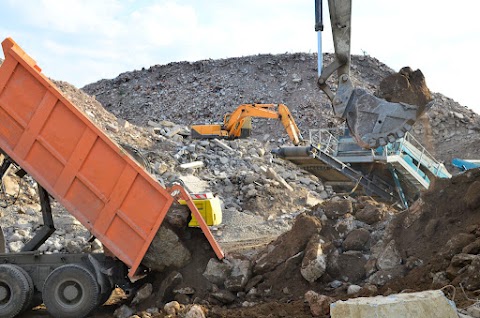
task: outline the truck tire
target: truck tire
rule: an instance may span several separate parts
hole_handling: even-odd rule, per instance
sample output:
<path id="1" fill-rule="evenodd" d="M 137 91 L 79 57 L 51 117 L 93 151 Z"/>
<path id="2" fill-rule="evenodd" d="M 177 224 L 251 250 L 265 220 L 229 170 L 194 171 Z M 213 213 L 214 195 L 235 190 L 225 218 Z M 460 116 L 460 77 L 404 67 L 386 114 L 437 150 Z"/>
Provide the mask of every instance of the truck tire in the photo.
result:
<path id="1" fill-rule="evenodd" d="M 49 274 L 44 284 L 42 295 L 44 303 L 49 313 L 54 317 L 71 318 L 78 318 L 87 316 L 90 312 L 98 306 L 100 294 L 100 289 L 94 274 L 84 266 L 77 264 L 68 264 L 59 267 Z"/>
<path id="2" fill-rule="evenodd" d="M 9 264 L 2 264 L 0 267 L 0 317 L 9 318 L 15 317 L 26 308 L 28 302 L 31 301 L 31 296 L 33 291 L 30 286 L 29 282 L 22 269 L 17 266 Z"/>
<path id="3" fill-rule="evenodd" d="M 23 312 L 32 308 L 33 306 L 34 285 L 33 281 L 30 275 L 22 268 L 18 266 L 14 265 L 11 265 L 16 267 L 24 276 L 27 280 L 29 288 L 28 287 L 27 295 L 27 299 L 23 308 L 22 311 Z"/>

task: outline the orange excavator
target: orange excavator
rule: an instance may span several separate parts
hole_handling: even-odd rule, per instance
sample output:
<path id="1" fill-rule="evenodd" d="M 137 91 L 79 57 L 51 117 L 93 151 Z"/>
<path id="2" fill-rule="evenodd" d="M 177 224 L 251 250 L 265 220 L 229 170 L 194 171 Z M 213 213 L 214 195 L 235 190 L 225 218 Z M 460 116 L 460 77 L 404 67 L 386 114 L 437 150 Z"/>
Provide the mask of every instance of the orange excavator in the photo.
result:
<path id="1" fill-rule="evenodd" d="M 228 139 L 246 138 L 250 136 L 252 128 L 251 121 L 252 117 L 263 118 L 277 119 L 281 121 L 294 145 L 297 145 L 304 140 L 287 106 L 283 104 L 242 104 L 233 112 L 225 115 L 223 124 L 199 125 L 193 125 L 191 129 L 191 137 L 197 139 L 211 139 L 215 138 Z"/>

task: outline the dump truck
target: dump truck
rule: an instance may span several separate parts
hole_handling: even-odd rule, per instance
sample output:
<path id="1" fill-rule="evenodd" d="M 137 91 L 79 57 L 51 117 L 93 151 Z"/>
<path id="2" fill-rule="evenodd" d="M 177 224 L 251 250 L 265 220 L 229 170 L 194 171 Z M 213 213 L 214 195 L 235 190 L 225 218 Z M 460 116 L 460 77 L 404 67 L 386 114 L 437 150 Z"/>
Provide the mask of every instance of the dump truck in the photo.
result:
<path id="1" fill-rule="evenodd" d="M 50 314 L 55 317 L 84 317 L 108 298 L 114 286 L 130 286 L 150 272 L 144 261 L 150 253 L 156 253 L 151 247 L 161 245 L 158 234 L 172 205 L 181 199 L 187 205 L 217 257 L 221 259 L 224 255 L 188 192 L 180 184 L 165 188 L 121 147 L 112 140 L 79 109 L 69 101 L 41 71 L 40 67 L 10 37 L 2 42 L 5 59 L 0 69 L 0 150 L 4 158 L 0 170 L 1 178 L 12 164 L 17 166 L 19 175 L 29 174 L 37 183 L 44 224 L 36 232 L 34 236 L 19 253 L 5 253 L 3 232 L 0 239 L 3 243 L 0 253 L 0 317 L 13 317 L 30 308 L 36 301 L 45 304 Z M 104 253 L 52 254 L 41 253 L 37 250 L 55 230 L 50 202 L 50 196 L 58 201 L 104 245 Z"/>

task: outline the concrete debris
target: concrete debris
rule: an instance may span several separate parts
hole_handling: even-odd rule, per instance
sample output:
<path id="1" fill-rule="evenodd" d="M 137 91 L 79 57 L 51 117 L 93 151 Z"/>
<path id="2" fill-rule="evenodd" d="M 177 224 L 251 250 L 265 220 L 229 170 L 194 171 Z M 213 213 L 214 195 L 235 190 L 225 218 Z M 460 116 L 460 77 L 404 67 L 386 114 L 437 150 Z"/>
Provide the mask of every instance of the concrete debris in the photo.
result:
<path id="1" fill-rule="evenodd" d="M 268 168 L 267 171 L 267 175 L 268 177 L 277 181 L 286 189 L 289 191 L 293 191 L 293 188 L 279 175 L 271 168 Z"/>
<path id="2" fill-rule="evenodd" d="M 368 317 L 391 318 L 401 318 L 405 317 L 420 318 L 427 317 L 454 318 L 458 317 L 455 305 L 445 297 L 443 293 L 439 290 L 428 291 L 413 293 L 407 293 L 391 295 L 387 297 L 380 296 L 368 298 L 364 297 L 350 299 L 345 301 L 338 301 L 332 304 L 330 308 L 330 313 L 332 318 L 355 318 Z"/>
<path id="3" fill-rule="evenodd" d="M 244 259 L 246 260 L 238 259 L 231 259 L 231 271 L 224 283 L 225 288 L 230 291 L 234 292 L 238 292 L 243 290 L 252 275 L 252 265 L 250 260 Z"/>
<path id="4" fill-rule="evenodd" d="M 153 270 L 162 271 L 169 267 L 180 268 L 185 266 L 190 261 L 191 257 L 190 251 L 186 248 L 174 230 L 167 224 L 163 224 L 160 228 L 150 246 L 144 258 L 142 263 Z"/>
<path id="5" fill-rule="evenodd" d="M 186 163 L 180 165 L 180 168 L 185 169 L 193 169 L 200 168 L 204 167 L 204 163 L 201 161 L 196 161 L 192 162 Z"/>
<path id="6" fill-rule="evenodd" d="M 232 264 L 228 262 L 223 262 L 213 258 L 210 259 L 204 272 L 203 271 L 203 276 L 212 283 L 219 286 L 223 285 L 225 281 L 230 274 L 232 270 Z"/>
<path id="7" fill-rule="evenodd" d="M 323 252 L 322 247 L 322 241 L 319 235 L 313 235 L 310 239 L 305 249 L 305 254 L 303 258 L 301 267 L 300 271 L 302 275 L 308 282 L 312 283 L 322 276 L 326 270 L 326 256 Z"/>
<path id="8" fill-rule="evenodd" d="M 387 270 L 392 269 L 398 266 L 402 263 L 402 259 L 397 250 L 395 245 L 395 241 L 391 240 L 386 246 L 385 248 L 380 254 L 377 260 L 377 267 L 382 270 Z"/>

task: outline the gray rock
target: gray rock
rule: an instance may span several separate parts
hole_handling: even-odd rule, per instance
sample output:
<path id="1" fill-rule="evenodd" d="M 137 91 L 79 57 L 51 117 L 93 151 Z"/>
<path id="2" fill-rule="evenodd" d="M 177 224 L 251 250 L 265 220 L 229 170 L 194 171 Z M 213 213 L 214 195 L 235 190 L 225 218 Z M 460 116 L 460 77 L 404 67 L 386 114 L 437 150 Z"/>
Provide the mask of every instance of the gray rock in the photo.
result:
<path id="1" fill-rule="evenodd" d="M 184 267 L 191 260 L 191 255 L 188 249 L 183 244 L 175 233 L 165 222 L 160 228 L 149 248 L 142 262 L 146 266 L 157 271 L 163 271 L 166 267 L 180 268 Z"/>
<path id="2" fill-rule="evenodd" d="M 127 318 L 131 317 L 134 313 L 133 309 L 129 307 L 126 305 L 122 305 L 122 306 L 118 308 L 114 311 L 113 316 L 116 318 Z"/>
<path id="3" fill-rule="evenodd" d="M 381 270 L 389 270 L 394 268 L 401 264 L 402 260 L 402 259 L 399 253 L 396 248 L 394 240 L 391 240 L 380 254 L 378 257 L 377 262 L 377 267 Z"/>
<path id="4" fill-rule="evenodd" d="M 353 285 L 349 285 L 347 289 L 347 294 L 349 295 L 353 295 L 359 293 L 362 288 L 361 286 L 352 284 Z"/>
<path id="5" fill-rule="evenodd" d="M 156 300 L 157 298 L 156 305 L 160 308 L 162 303 L 163 303 L 164 299 L 169 299 L 173 298 L 173 291 L 177 285 L 178 286 L 183 280 L 183 277 L 181 273 L 174 271 L 173 271 L 163 280 L 156 293 Z"/>
<path id="6" fill-rule="evenodd" d="M 309 241 L 306 247 L 300 271 L 302 276 L 308 281 L 312 283 L 322 276 L 325 272 L 326 268 L 326 256 L 323 252 L 322 247 L 322 241 L 319 235 L 313 235 Z"/>
<path id="7" fill-rule="evenodd" d="M 385 285 L 388 281 L 401 277 L 403 277 L 404 273 L 404 269 L 403 266 L 397 266 L 397 267 L 386 270 L 380 270 L 376 272 L 367 279 L 367 282 L 374 285 L 381 286 Z"/>
<path id="8" fill-rule="evenodd" d="M 203 275 L 210 282 L 219 286 L 223 285 L 227 277 L 231 273 L 232 269 L 232 265 L 229 263 L 219 261 L 215 258 L 211 258 L 208 263 Z"/>
<path id="9" fill-rule="evenodd" d="M 226 304 L 232 303 L 236 298 L 236 296 L 231 292 L 227 290 L 219 290 L 216 292 L 211 293 L 211 296 L 223 303 Z"/>
<path id="10" fill-rule="evenodd" d="M 232 265 L 232 269 L 230 274 L 226 279 L 224 283 L 225 288 L 230 291 L 242 291 L 251 277 L 252 273 L 252 263 L 248 260 L 235 259 L 231 259 L 230 261 Z"/>
<path id="11" fill-rule="evenodd" d="M 152 295 L 153 287 L 151 283 L 146 283 L 148 284 L 143 285 L 137 292 L 133 300 L 132 301 L 132 305 L 135 305 L 140 303 L 145 300 Z"/>

